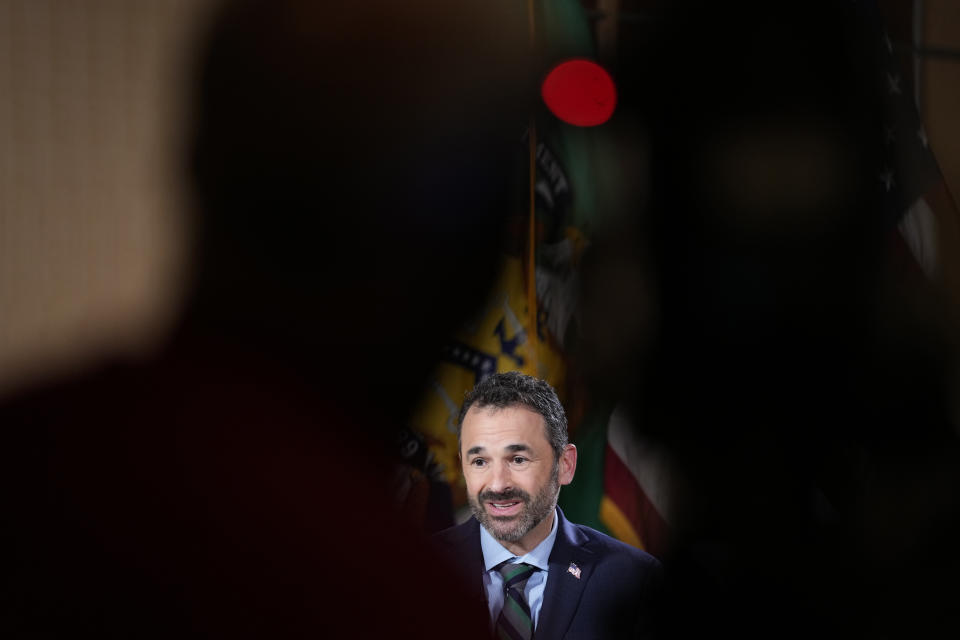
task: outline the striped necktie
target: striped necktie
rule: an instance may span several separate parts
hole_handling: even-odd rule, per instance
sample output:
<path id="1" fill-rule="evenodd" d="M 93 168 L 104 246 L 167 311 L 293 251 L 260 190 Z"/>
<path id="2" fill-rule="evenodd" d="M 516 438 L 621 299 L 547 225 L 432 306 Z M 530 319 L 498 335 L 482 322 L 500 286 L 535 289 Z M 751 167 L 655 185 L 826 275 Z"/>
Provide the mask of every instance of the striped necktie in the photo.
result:
<path id="1" fill-rule="evenodd" d="M 524 563 L 506 563 L 497 568 L 504 580 L 504 600 L 503 607 L 497 621 L 495 629 L 496 638 L 500 640 L 530 640 L 533 636 L 533 622 L 531 612 L 524 593 L 524 588 L 528 579 L 538 568 Z"/>

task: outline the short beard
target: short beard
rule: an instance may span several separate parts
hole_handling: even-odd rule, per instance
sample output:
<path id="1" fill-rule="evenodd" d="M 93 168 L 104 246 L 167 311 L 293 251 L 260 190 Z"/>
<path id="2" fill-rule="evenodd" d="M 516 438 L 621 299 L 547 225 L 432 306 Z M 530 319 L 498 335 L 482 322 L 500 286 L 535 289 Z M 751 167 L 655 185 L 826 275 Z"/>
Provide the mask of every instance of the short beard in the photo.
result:
<path id="1" fill-rule="evenodd" d="M 482 492 L 476 496 L 468 496 L 471 509 L 475 517 L 484 528 L 496 539 L 503 542 L 512 543 L 518 542 L 528 533 L 555 510 L 559 488 L 558 468 L 556 464 L 550 480 L 538 494 L 531 500 L 530 494 L 520 489 L 513 489 L 500 493 L 488 491 Z M 517 516 L 507 517 L 489 515 L 482 505 L 487 501 L 507 501 L 518 500 L 524 503 L 525 507 Z"/>

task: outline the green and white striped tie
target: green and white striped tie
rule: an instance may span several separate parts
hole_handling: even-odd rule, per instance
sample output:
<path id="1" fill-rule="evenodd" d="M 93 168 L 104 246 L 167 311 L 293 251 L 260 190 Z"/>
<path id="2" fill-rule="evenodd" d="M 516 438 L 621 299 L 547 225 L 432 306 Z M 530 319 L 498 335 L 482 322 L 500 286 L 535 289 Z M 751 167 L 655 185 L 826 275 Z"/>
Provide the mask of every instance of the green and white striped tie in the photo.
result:
<path id="1" fill-rule="evenodd" d="M 527 581 L 538 568 L 524 563 L 506 563 L 497 568 L 504 580 L 504 604 L 496 623 L 495 632 L 496 638 L 503 640 L 530 640 L 533 636 L 533 621 L 530 609 L 524 594 L 524 588 Z"/>

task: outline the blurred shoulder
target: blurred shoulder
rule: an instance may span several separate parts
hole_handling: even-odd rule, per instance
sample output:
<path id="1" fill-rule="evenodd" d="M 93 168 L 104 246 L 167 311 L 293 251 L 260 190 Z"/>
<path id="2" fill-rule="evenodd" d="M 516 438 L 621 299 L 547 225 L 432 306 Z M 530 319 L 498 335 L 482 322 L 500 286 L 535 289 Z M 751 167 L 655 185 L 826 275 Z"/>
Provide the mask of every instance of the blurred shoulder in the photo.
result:
<path id="1" fill-rule="evenodd" d="M 454 548 L 471 543 L 476 538 L 479 536 L 479 523 L 472 517 L 466 521 L 435 533 L 430 536 L 430 541 L 436 548 Z"/>

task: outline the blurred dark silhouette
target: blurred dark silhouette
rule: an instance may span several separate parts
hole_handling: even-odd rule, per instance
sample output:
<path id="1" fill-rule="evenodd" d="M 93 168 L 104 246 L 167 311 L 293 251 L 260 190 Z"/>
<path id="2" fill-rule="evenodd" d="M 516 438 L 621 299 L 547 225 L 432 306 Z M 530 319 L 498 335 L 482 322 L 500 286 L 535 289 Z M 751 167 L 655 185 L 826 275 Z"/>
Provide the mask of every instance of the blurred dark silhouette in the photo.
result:
<path id="1" fill-rule="evenodd" d="M 394 441 L 443 340 L 480 305 L 495 273 L 504 218 L 517 206 L 515 151 L 528 114 L 525 9 L 512 2 L 404 2 L 322 3 L 292 0 L 236 0 L 217 11 L 198 69 L 187 167 L 197 204 L 194 279 L 181 320 L 164 348 L 148 361 L 117 363 L 7 399 L 0 410 L 3 433 L 3 577 L 0 636 L 194 637 L 477 637 L 486 627 L 474 597 L 462 597 L 388 507 Z"/>
<path id="2" fill-rule="evenodd" d="M 886 213 L 883 91 L 887 89 L 876 9 L 866 2 L 756 3 L 673 2 L 661 12 L 651 41 L 636 47 L 635 58 L 620 61 L 621 110 L 639 113 L 648 124 L 652 188 L 642 216 L 631 222 L 632 242 L 621 229 L 596 243 L 584 287 L 596 297 L 611 273 L 626 274 L 616 295 L 628 301 L 647 296 L 646 317 L 631 323 L 647 332 L 624 349 L 584 353 L 597 393 L 627 401 L 642 436 L 667 451 L 674 466 L 671 549 L 663 559 L 667 584 L 657 623 L 664 637 L 928 637 L 960 629 L 956 604 L 960 502 L 960 451 L 951 394 L 956 364 L 934 289 L 908 257 L 891 250 L 896 221 Z"/>

